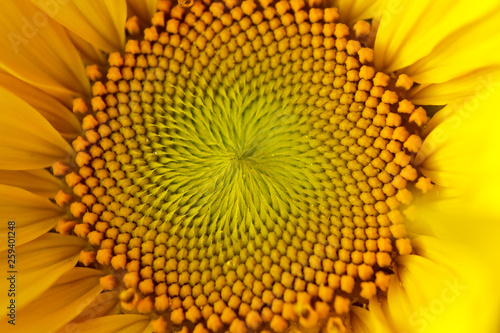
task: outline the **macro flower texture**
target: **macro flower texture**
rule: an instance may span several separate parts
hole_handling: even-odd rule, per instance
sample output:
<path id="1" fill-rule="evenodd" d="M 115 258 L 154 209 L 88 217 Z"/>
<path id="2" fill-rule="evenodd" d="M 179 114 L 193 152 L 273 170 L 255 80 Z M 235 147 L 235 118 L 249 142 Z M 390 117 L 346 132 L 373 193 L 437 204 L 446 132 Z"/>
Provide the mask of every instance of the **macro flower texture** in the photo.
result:
<path id="1" fill-rule="evenodd" d="M 11 0 L 3 2 L 0 24 L 0 204 L 1 332 L 246 333 L 341 333 L 499 332 L 500 328 L 500 249 L 500 132 L 500 5 L 498 1 L 428 0 Z"/>

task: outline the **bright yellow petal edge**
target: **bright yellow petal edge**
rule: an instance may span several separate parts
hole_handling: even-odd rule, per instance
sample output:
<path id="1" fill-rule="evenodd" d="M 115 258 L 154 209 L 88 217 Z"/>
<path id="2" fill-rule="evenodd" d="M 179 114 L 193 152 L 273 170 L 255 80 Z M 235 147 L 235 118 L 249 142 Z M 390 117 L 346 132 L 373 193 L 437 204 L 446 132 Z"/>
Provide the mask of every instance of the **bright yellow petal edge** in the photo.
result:
<path id="1" fill-rule="evenodd" d="M 493 278 L 497 272 L 490 269 L 497 260 L 493 254 L 498 253 L 493 246 L 498 229 L 495 214 L 480 214 L 480 212 L 495 212 L 494 200 L 499 196 L 495 193 L 498 187 L 492 186 L 491 180 L 496 176 L 490 167 L 498 162 L 494 159 L 498 144 L 487 144 L 488 150 L 478 157 L 475 149 L 478 143 L 482 149 L 485 142 L 481 140 L 467 147 L 470 153 L 468 162 L 479 169 L 467 167 L 465 171 L 482 170 L 491 170 L 490 174 L 480 179 L 479 184 L 470 184 L 466 182 L 463 187 L 481 194 L 472 198 L 482 198 L 475 206 L 466 201 L 435 207 L 436 210 L 445 211 L 439 220 L 435 217 L 415 218 L 415 229 L 423 229 L 419 224 L 422 220 L 431 225 L 432 232 L 437 238 L 416 237 L 418 257 L 429 258 L 424 260 L 409 257 L 400 259 L 402 270 L 407 267 L 409 271 L 416 270 L 414 279 L 423 281 L 423 288 L 425 288 L 425 274 L 419 272 L 417 268 L 421 266 L 421 271 L 426 271 L 435 265 L 444 266 L 453 273 L 440 273 L 439 277 L 443 279 L 442 284 L 438 284 L 428 293 L 435 294 L 436 298 L 426 295 L 430 302 L 423 300 L 418 304 L 412 304 L 412 308 L 417 312 L 410 313 L 409 331 L 438 332 L 442 327 L 455 332 L 466 331 L 491 332 L 496 331 L 494 326 L 481 326 L 489 320 L 492 313 L 498 313 L 497 296 L 494 292 Z M 463 121 L 468 124 L 460 128 L 450 136 L 451 143 L 467 134 L 471 137 L 480 137 L 486 130 L 493 131 L 491 123 L 499 123 L 491 120 L 492 113 L 468 125 L 469 117 Z M 479 224 L 478 219 L 484 228 L 473 235 L 477 241 L 454 248 L 454 243 L 449 244 L 441 241 L 445 237 L 453 242 L 457 239 L 470 241 L 470 237 L 465 238 L 469 232 L 476 232 L 470 227 Z M 480 103 L 476 111 L 498 109 L 498 98 L 492 98 L 488 101 Z M 471 209 L 464 212 L 465 216 L 445 215 L 452 210 L 466 205 Z M 437 173 L 446 171 L 446 163 L 437 163 L 432 170 Z M 411 290 L 419 285 L 415 283 L 404 291 L 418 295 L 418 290 Z M 463 279 L 459 281 L 445 279 L 454 277 L 455 273 Z M 477 316 L 477 310 L 480 306 L 488 309 Z M 458 147 L 449 154 L 464 154 Z M 398 288 L 399 281 L 395 280 L 395 292 L 403 293 Z M 441 152 L 438 148 L 433 157 L 438 160 Z M 403 281 L 411 281 L 410 277 L 402 276 Z M 474 315 L 475 321 L 466 321 L 470 316 Z M 423 314 L 427 308 L 431 313 L 427 315 Z M 443 133 L 451 133 L 451 129 L 446 129 Z M 390 307 L 391 295 L 386 306 Z M 463 233 L 453 233 L 458 230 L 463 230 Z M 467 322 L 473 326 L 468 329 Z M 432 309 L 440 315 L 432 313 Z M 451 200 L 444 197 L 443 201 Z M 441 129 L 439 124 L 435 129 Z M 456 299 L 450 302 L 454 295 Z M 477 257 L 483 258 L 478 262 Z M 457 225 L 464 227 L 459 229 Z M 453 230 L 450 236 L 449 230 Z"/>
<path id="2" fill-rule="evenodd" d="M 450 311 L 443 314 L 435 324 L 438 330 L 448 324 L 456 330 L 486 332 L 498 331 L 499 294 L 496 279 L 499 273 L 499 254 L 497 237 L 500 233 L 500 214 L 498 206 L 500 179 L 498 172 L 500 164 L 499 150 L 500 140 L 496 126 L 500 120 L 498 111 L 500 100 L 497 81 L 493 81 L 485 90 L 460 103 L 450 105 L 439 113 L 447 113 L 447 118 L 434 128 L 427 138 L 426 151 L 422 151 L 422 169 L 439 184 L 439 189 L 428 197 L 422 197 L 411 214 L 413 221 L 409 225 L 415 232 L 434 235 L 436 240 L 428 246 L 423 242 L 419 245 L 420 252 L 426 252 L 428 257 L 450 268 L 463 282 L 463 296 L 457 297 L 457 301 L 450 305 Z"/>

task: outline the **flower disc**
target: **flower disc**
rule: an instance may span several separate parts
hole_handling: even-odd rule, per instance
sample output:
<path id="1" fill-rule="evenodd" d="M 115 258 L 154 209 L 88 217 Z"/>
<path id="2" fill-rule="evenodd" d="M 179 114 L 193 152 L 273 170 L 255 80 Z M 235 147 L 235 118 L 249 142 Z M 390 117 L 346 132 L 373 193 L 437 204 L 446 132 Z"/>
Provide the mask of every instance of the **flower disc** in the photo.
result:
<path id="1" fill-rule="evenodd" d="M 159 2 L 159 10 L 141 38 L 129 39 L 125 54 L 110 54 L 106 80 L 94 73 L 92 112 L 81 121 L 86 134 L 74 141 L 78 171 L 66 175 L 66 181 L 73 190 L 73 200 L 60 195 L 56 200 L 63 204 L 72 200 L 71 211 L 78 223 L 73 230 L 93 247 L 81 255 L 82 264 L 99 266 L 110 274 L 100 281 L 105 288 L 120 290 L 120 312 L 151 313 L 156 331 L 185 327 L 187 331 L 284 331 L 291 327 L 340 327 L 351 306 L 361 305 L 375 295 L 386 291 L 395 255 L 412 253 L 401 209 L 413 199 L 410 190 L 419 176 L 411 163 L 421 144 L 418 129 L 427 119 L 424 109 L 416 108 L 403 97 L 413 83 L 407 76 L 391 77 L 372 68 L 373 52 L 368 46 L 369 23 L 360 21 L 352 31 L 339 21 L 336 8 L 318 8 L 303 1 L 228 1 L 220 2 L 202 1 L 174 6 L 169 1 Z M 416 186 L 423 187 L 424 177 Z"/>

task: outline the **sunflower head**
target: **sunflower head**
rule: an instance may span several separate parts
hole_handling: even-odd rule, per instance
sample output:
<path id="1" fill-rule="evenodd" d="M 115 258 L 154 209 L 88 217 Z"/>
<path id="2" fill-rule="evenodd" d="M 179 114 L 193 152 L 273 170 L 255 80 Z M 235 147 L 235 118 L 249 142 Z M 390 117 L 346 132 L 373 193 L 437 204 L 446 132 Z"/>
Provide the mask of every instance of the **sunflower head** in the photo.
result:
<path id="1" fill-rule="evenodd" d="M 303 333 L 417 331 L 433 324 L 419 317 L 422 309 L 432 308 L 434 295 L 448 295 L 449 281 L 458 281 L 452 286 L 472 285 L 469 274 L 455 277 L 451 258 L 468 269 L 482 271 L 460 247 L 444 247 L 421 234 L 439 233 L 442 222 L 426 227 L 417 224 L 426 206 L 415 199 L 432 200 L 457 184 L 441 179 L 439 156 L 446 156 L 447 146 L 431 149 L 440 121 L 452 112 L 445 108 L 429 121 L 433 109 L 424 105 L 449 103 L 448 95 L 470 94 L 469 69 L 487 72 L 495 66 L 486 60 L 484 67 L 459 67 L 452 78 L 444 70 L 459 61 L 449 51 L 472 39 L 466 28 L 451 32 L 449 15 L 417 41 L 408 31 L 424 32 L 416 14 L 393 15 L 399 10 L 378 1 L 264 0 L 206 0 L 99 2 L 90 7 L 82 1 L 39 3 L 21 0 L 23 5 L 11 5 L 14 17 L 41 17 L 38 8 L 50 15 L 29 46 L 64 64 L 43 74 L 47 62 L 24 52 L 27 45 L 15 45 L 21 65 L 0 53 L 0 94 L 6 97 L 6 118 L 0 118 L 1 138 L 13 136 L 10 144 L 0 146 L 7 159 L 0 162 L 0 207 L 19 215 L 19 271 L 28 274 L 19 284 L 26 290 L 19 303 L 22 315 L 34 314 L 40 318 L 21 325 L 21 330 L 32 331 L 34 321 L 51 333 L 58 330 L 107 331 L 118 330 L 189 333 L 222 332 Z M 438 18 L 428 2 L 401 2 L 408 13 L 429 13 L 429 18 Z M 498 6 L 478 4 L 463 26 L 479 21 L 479 12 Z M 55 308 L 55 316 L 43 317 L 43 301 Z M 435 274 L 428 287 L 422 287 L 423 275 Z M 455 13 L 466 7 L 460 0 L 449 11 Z M 60 55 L 52 45 L 68 45 Z M 26 143 L 28 139 L 41 142 L 34 149 Z M 27 120 L 25 126 L 15 120 L 19 115 Z M 463 32 L 465 42 L 451 37 Z M 78 57 L 77 65 L 68 62 Z"/>
<path id="2" fill-rule="evenodd" d="M 87 239 L 91 248 L 82 252 L 80 262 L 108 272 L 100 284 L 106 289 L 120 291 L 120 312 L 149 314 L 158 321 L 193 327 L 203 322 L 214 332 L 225 327 L 237 332 L 239 326 L 254 330 L 270 329 L 279 332 L 291 327 L 339 326 L 352 305 L 362 305 L 379 292 L 386 292 L 395 257 L 413 252 L 400 209 L 411 203 L 413 187 L 425 187 L 429 180 L 420 176 L 411 161 L 421 146 L 420 128 L 427 120 L 425 109 L 417 108 L 404 97 L 414 83 L 407 75 L 389 76 L 372 68 L 373 53 L 368 40 L 370 24 L 362 20 L 351 29 L 338 21 L 338 10 L 298 1 L 224 2 L 203 3 L 198 1 L 189 6 L 160 1 L 152 25 L 126 43 L 125 54 L 110 53 L 105 75 L 95 66 L 87 66 L 87 73 L 93 81 L 91 109 L 76 99 L 73 111 L 83 112 L 82 127 L 85 133 L 72 142 L 76 153 L 73 166 L 54 173 L 63 175 L 73 193 L 59 192 L 56 202 L 69 206 L 74 219 L 59 228 Z"/>

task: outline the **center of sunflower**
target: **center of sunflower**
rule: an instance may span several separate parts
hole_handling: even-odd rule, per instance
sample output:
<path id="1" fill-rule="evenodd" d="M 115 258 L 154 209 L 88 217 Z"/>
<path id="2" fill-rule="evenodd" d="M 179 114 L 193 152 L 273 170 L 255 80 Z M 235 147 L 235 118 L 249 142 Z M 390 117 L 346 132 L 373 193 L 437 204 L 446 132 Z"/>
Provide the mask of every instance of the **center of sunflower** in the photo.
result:
<path id="1" fill-rule="evenodd" d="M 276 223 L 283 224 L 285 220 L 295 221 L 300 217 L 307 217 L 309 204 L 318 200 L 315 193 L 308 193 L 308 189 L 319 190 L 324 189 L 315 173 L 324 172 L 314 159 L 320 155 L 314 148 L 313 140 L 306 135 L 312 127 L 302 115 L 304 106 L 294 107 L 290 96 L 276 96 L 276 82 L 269 82 L 260 90 L 251 87 L 248 82 L 239 82 L 232 86 L 221 85 L 218 90 L 190 103 L 182 102 L 159 106 L 154 114 L 157 141 L 152 137 L 154 153 L 157 158 L 147 166 L 155 171 L 151 174 L 160 193 L 165 193 L 163 199 L 172 198 L 173 202 L 158 201 L 158 205 L 177 205 L 178 211 L 174 213 L 175 226 L 187 232 L 194 228 L 197 236 L 217 236 L 239 238 L 239 234 L 246 234 L 253 238 L 259 233 L 266 235 L 274 229 Z M 200 88 L 196 96 L 204 96 Z"/>
<path id="2" fill-rule="evenodd" d="M 387 290 L 395 256 L 412 252 L 400 209 L 411 203 L 413 187 L 424 189 L 428 183 L 411 164 L 420 146 L 419 128 L 427 119 L 425 112 L 400 97 L 414 84 L 405 76 L 395 77 L 376 72 L 371 66 L 373 51 L 365 44 L 371 26 L 366 22 L 358 22 L 352 31 L 339 22 L 336 8 L 315 8 L 315 1 L 243 1 L 195 1 L 191 7 L 173 6 L 171 1 L 159 1 L 159 9 L 142 39 L 129 39 L 125 54 L 111 54 L 105 80 L 93 66 L 88 69 L 93 85 L 92 113 L 82 118 L 83 136 L 74 141 L 76 170 L 64 176 L 73 194 L 60 193 L 55 199 L 60 205 L 69 204 L 73 219 L 57 228 L 62 232 L 72 232 L 88 240 L 90 248 L 82 253 L 80 263 L 94 266 L 108 273 L 101 282 L 104 288 L 120 290 L 120 311 L 152 314 L 154 331 L 176 330 L 245 332 L 249 330 L 282 332 L 293 326 L 341 328 L 351 307 Z M 86 109 L 77 103 L 75 109 Z"/>

